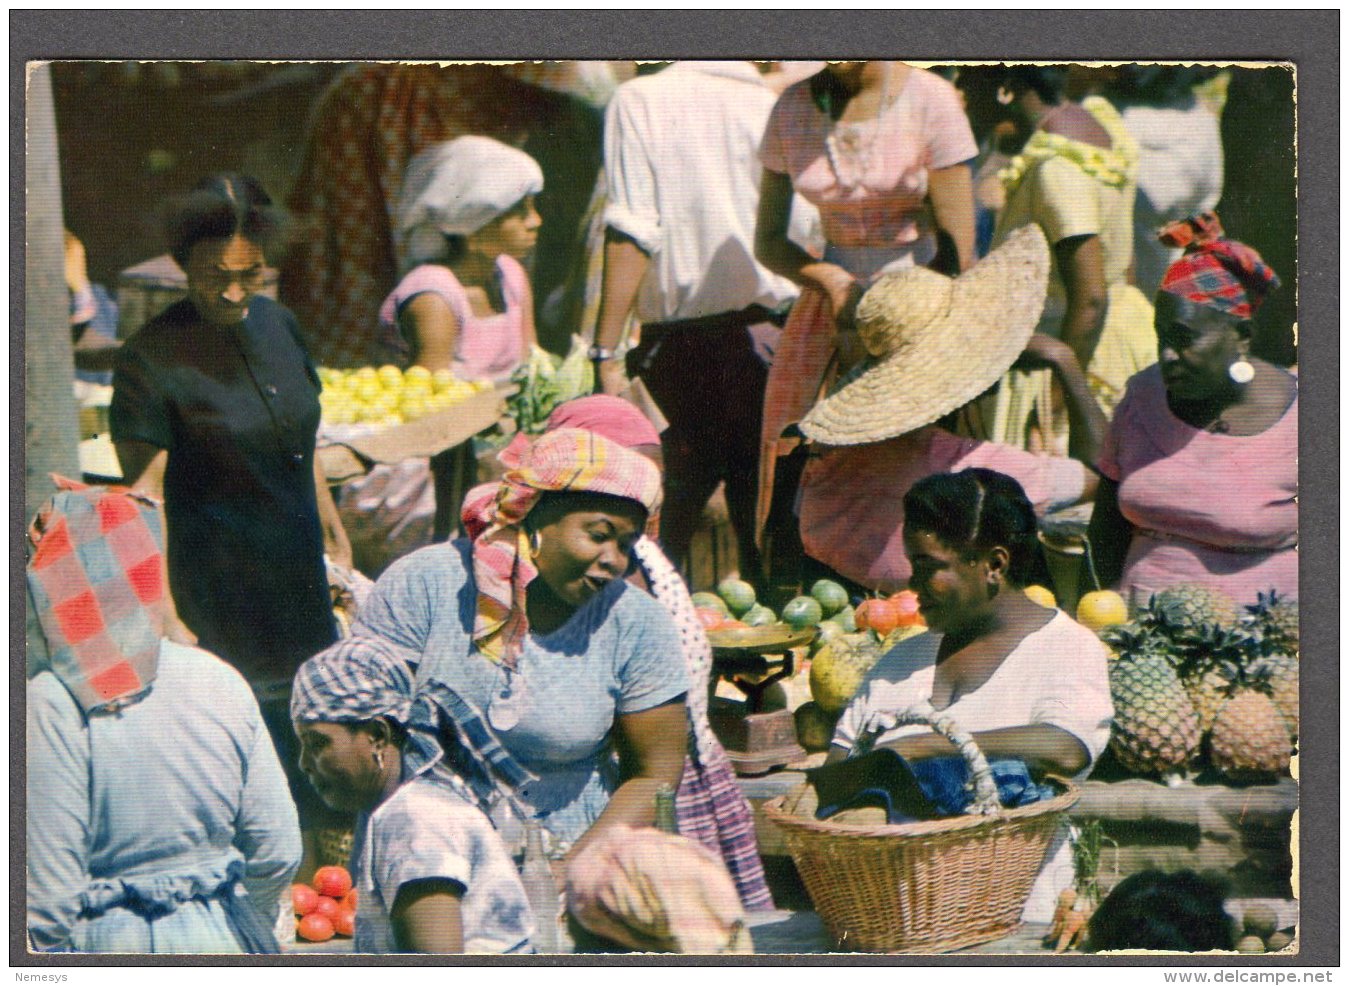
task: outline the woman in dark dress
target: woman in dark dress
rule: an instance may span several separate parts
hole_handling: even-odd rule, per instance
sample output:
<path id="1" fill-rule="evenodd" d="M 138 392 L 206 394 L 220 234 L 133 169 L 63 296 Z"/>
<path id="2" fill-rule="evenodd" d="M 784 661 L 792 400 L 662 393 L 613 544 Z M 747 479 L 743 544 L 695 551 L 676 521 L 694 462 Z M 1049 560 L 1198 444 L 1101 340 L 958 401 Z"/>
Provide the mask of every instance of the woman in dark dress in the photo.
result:
<path id="1" fill-rule="evenodd" d="M 178 207 L 167 223 L 172 254 L 188 275 L 188 297 L 166 309 L 125 342 L 117 360 L 110 420 L 113 440 L 128 484 L 164 502 L 168 536 L 167 571 L 177 615 L 199 644 L 234 665 L 254 686 L 301 807 L 302 822 L 313 821 L 303 780 L 297 775 L 288 711 L 288 685 L 300 663 L 337 639 L 324 564 L 325 549 L 334 562 L 349 563 L 351 551 L 314 452 L 321 387 L 291 312 L 255 292 L 281 219 L 264 189 L 247 175 L 219 174 L 204 180 Z"/>

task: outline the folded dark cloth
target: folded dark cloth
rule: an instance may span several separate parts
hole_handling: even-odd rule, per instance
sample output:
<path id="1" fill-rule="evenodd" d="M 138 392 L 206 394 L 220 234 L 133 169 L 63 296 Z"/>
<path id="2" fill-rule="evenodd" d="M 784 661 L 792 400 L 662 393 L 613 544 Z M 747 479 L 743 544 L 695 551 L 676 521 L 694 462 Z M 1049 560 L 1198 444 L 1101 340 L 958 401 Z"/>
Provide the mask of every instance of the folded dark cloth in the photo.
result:
<path id="1" fill-rule="evenodd" d="M 881 749 L 807 771 L 807 781 L 815 787 L 818 797 L 817 819 L 825 820 L 844 810 L 876 806 L 885 809 L 888 823 L 895 824 L 962 815 L 972 799 L 968 765 L 961 756 L 938 757 L 910 762 L 891 749 Z M 1000 803 L 1007 808 L 1019 807 L 1054 797 L 1056 792 L 1048 785 L 1035 783 L 1024 761 L 1013 757 L 990 761 L 990 769 L 998 790 Z"/>

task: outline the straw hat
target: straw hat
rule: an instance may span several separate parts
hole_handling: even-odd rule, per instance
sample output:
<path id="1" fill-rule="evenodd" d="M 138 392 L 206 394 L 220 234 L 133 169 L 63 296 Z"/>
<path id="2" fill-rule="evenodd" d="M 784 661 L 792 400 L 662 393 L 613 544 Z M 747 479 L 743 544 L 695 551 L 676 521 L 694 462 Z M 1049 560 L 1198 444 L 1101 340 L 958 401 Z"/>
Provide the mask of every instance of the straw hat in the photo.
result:
<path id="1" fill-rule="evenodd" d="M 799 426 L 809 438 L 830 445 L 851 445 L 877 442 L 913 431 L 976 398 L 1001 378 L 1024 349 L 1043 311 L 1050 263 L 1047 241 L 1037 224 L 1027 224 L 975 266 L 954 280 L 920 266 L 882 276 L 864 295 L 855 310 L 859 336 L 872 359 L 854 380 L 815 405 Z"/>

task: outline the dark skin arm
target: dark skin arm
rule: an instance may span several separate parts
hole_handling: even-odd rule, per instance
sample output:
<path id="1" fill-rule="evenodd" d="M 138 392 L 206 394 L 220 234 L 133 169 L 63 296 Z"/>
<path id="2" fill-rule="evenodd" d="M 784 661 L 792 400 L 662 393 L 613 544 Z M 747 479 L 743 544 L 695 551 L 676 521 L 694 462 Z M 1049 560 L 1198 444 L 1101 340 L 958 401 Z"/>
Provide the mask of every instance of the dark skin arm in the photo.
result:
<path id="1" fill-rule="evenodd" d="M 1103 329 L 1106 311 L 1107 293 L 1104 271 L 1104 252 L 1098 235 L 1069 237 L 1054 244 L 1056 264 L 1066 292 L 1066 308 L 1059 336 L 1072 348 L 1082 368 L 1089 368 Z"/>
<path id="2" fill-rule="evenodd" d="M 1014 757 L 1023 759 L 1034 774 L 1041 776 L 1048 774 L 1069 777 L 1084 769 L 1089 762 L 1087 751 L 1077 738 L 1056 726 L 1040 723 L 972 733 L 976 743 L 988 759 Z M 881 746 L 897 752 L 908 760 L 957 755 L 959 751 L 944 737 L 933 731 L 899 739 Z M 847 751 L 835 745 L 830 751 L 825 762 L 830 763 L 844 759 Z"/>
<path id="3" fill-rule="evenodd" d="M 441 879 L 424 879 L 401 885 L 389 913 L 396 943 L 400 951 L 425 954 L 456 954 L 464 951 L 461 900 L 465 888 L 456 881 Z"/>
<path id="4" fill-rule="evenodd" d="M 1100 588 L 1108 588 L 1117 585 L 1122 575 L 1125 560 L 1133 534 L 1132 524 L 1121 514 L 1118 501 L 1119 484 L 1111 479 L 1101 477 L 1087 534 L 1096 574 L 1100 581 Z M 1092 581 L 1090 569 L 1084 556 L 1079 575 L 1079 590 L 1084 593 L 1098 588 Z"/>
<path id="5" fill-rule="evenodd" d="M 611 350 L 618 345 L 636 301 L 637 295 L 649 265 L 649 256 L 632 238 L 609 227 L 605 235 L 603 276 L 595 339 L 596 345 Z M 623 359 L 613 358 L 600 363 L 596 382 L 597 392 L 612 395 L 622 394 L 629 387 Z"/>
<path id="6" fill-rule="evenodd" d="M 972 172 L 965 163 L 929 172 L 929 193 L 937 226 L 950 236 L 955 246 L 960 272 L 967 270 L 975 262 L 975 219 Z"/>
<path id="7" fill-rule="evenodd" d="M 649 827 L 655 823 L 655 793 L 664 784 L 676 789 L 681 779 L 686 752 L 687 713 L 682 694 L 677 699 L 641 712 L 619 715 L 616 719 L 616 743 L 623 780 L 599 818 L 571 849 L 567 858 L 574 858 L 603 830 L 617 824 L 633 827 Z"/>
<path id="8" fill-rule="evenodd" d="M 1072 349 L 1064 342 L 1041 333 L 1033 333 L 1017 365 L 1021 369 L 1051 368 L 1062 388 L 1069 421 L 1069 456 L 1090 465 L 1094 464 L 1108 427 L 1108 421 L 1091 391 L 1082 367 Z M 1084 500 L 1096 495 L 1095 472 L 1088 477 L 1088 488 L 1084 492 Z"/>

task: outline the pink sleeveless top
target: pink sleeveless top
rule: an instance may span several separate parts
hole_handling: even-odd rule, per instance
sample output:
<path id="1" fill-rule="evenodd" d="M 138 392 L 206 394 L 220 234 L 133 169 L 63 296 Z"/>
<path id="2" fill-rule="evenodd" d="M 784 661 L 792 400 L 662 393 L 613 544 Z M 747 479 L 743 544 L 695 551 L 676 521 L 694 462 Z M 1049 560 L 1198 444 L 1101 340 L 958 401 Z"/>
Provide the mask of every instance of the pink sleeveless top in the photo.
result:
<path id="1" fill-rule="evenodd" d="M 1119 483 L 1119 510 L 1135 529 L 1120 586 L 1122 595 L 1144 604 L 1152 593 L 1175 583 L 1197 581 L 1225 591 L 1239 604 L 1255 604 L 1257 593 L 1273 589 L 1292 597 L 1298 596 L 1297 542 L 1298 538 L 1297 481 L 1298 406 L 1296 397 L 1278 423 L 1252 437 L 1217 434 L 1193 428 L 1175 417 L 1168 407 L 1159 365 L 1135 374 L 1116 412 L 1097 463 L 1102 474 Z"/>
<path id="2" fill-rule="evenodd" d="M 404 305 L 417 295 L 430 292 L 444 299 L 460 324 L 452 370 L 461 379 L 507 379 L 525 358 L 524 319 L 525 306 L 531 302 L 528 276 L 522 265 L 504 253 L 497 258 L 496 265 L 506 307 L 504 312 L 484 317 L 473 314 L 465 288 L 449 268 L 438 264 L 423 264 L 409 272 L 381 305 L 380 320 L 383 337 L 388 347 L 405 361 L 411 356 L 412 348 L 398 325 L 398 317 Z"/>

